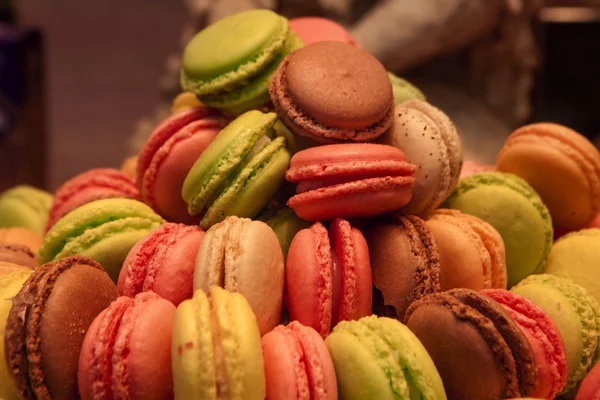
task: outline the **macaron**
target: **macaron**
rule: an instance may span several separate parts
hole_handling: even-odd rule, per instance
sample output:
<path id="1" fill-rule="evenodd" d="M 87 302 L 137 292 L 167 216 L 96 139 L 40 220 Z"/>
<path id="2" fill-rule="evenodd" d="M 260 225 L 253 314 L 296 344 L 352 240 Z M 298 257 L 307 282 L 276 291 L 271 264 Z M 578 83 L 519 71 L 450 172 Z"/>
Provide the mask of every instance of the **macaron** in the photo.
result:
<path id="1" fill-rule="evenodd" d="M 441 376 L 448 399 L 504 399 L 513 397 L 530 396 L 537 388 L 537 370 L 533 351 L 527 337 L 502 306 L 484 295 L 469 289 L 453 289 L 449 291 L 429 295 L 413 303 L 406 312 L 405 323 L 421 342 L 433 360 Z"/>
<path id="2" fill-rule="evenodd" d="M 128 198 L 136 200 L 141 200 L 139 191 L 133 180 L 123 172 L 118 170 L 107 168 L 102 169 L 93 169 L 80 174 L 68 180 L 59 187 L 55 193 L 45 230 L 45 233 L 62 217 L 74 209 L 95 200 L 107 198 Z"/>
<path id="3" fill-rule="evenodd" d="M 498 172 L 484 172 L 475 174 L 460 181 L 454 191 L 443 205 L 447 208 L 457 209 L 463 212 L 477 217 L 493 226 L 501 235 L 505 245 L 508 287 L 512 287 L 528 275 L 541 272 L 552 245 L 553 230 L 551 218 L 547 208 L 533 188 L 522 179 L 515 175 Z"/>
<path id="4" fill-rule="evenodd" d="M 192 109 L 202 107 L 203 105 L 198 99 L 194 93 L 185 91 L 180 93 L 173 99 L 171 107 L 171 114 L 175 114 L 182 111 L 186 111 Z"/>
<path id="5" fill-rule="evenodd" d="M 5 243 L 0 243 L 0 263 L 4 262 L 11 263 L 32 269 L 36 268 L 38 265 L 38 261 L 36 255 L 26 246 L 21 244 Z"/>
<path id="6" fill-rule="evenodd" d="M 549 210 L 554 224 L 558 227 L 569 229 L 581 228 L 592 220 L 600 211 L 600 152 L 586 137 L 571 129 L 554 123 L 536 123 L 521 127 L 512 133 L 506 141 L 497 158 L 497 170 L 515 174 L 523 178 L 537 191 Z"/>
<path id="7" fill-rule="evenodd" d="M 245 298 L 240 293 L 231 293 L 217 287 L 212 287 L 208 296 L 201 290 L 196 291 L 192 299 L 182 302 L 176 310 L 172 334 L 172 364 L 175 399 L 188 400 L 217 399 L 226 396 L 232 399 L 263 400 L 266 395 L 265 371 L 260 334 L 255 315 Z"/>
<path id="8" fill-rule="evenodd" d="M 188 213 L 202 217 L 200 226 L 206 229 L 231 215 L 242 217 L 254 218 L 265 208 L 282 184 L 291 156 L 285 145 L 285 137 L 276 136 L 276 114 L 252 110 L 238 117 L 223 129 L 200 156 L 187 175 L 182 187 L 182 196 L 188 206 Z"/>
<path id="9" fill-rule="evenodd" d="M 583 379 L 594 364 L 600 357 L 600 308 L 597 301 L 586 292 L 582 287 L 567 279 L 547 274 L 529 276 L 510 291 L 530 300 L 544 310 L 558 327 L 564 342 L 567 361 L 568 377 L 563 394 L 574 388 Z"/>
<path id="10" fill-rule="evenodd" d="M 46 235 L 38 255 L 41 263 L 47 262 L 74 255 L 80 255 L 87 256 L 99 262 L 115 282 L 117 281 L 123 262 L 133 246 L 141 239 L 165 221 L 145 204 L 131 199 L 112 198 L 93 201 L 73 210 L 53 225 Z"/>
<path id="11" fill-rule="evenodd" d="M 201 289 L 208 293 L 212 286 L 219 286 L 231 292 L 237 292 L 245 297 L 256 316 L 261 335 L 265 334 L 279 324 L 283 306 L 284 280 L 284 264 L 282 251 L 277 237 L 271 228 L 263 222 L 231 216 L 210 228 L 202 240 L 197 255 L 194 276 L 194 291 Z"/>
<path id="12" fill-rule="evenodd" d="M 300 37 L 306 46 L 316 42 L 331 41 L 343 42 L 358 47 L 356 40 L 352 36 L 345 28 L 336 22 L 326 18 L 318 17 L 300 17 L 289 20 L 290 29 Z"/>
<path id="13" fill-rule="evenodd" d="M 405 325 L 394 319 L 371 316 L 355 321 L 342 321 L 324 341 L 332 357 L 338 383 L 339 398 L 350 400 L 373 399 L 388 400 L 403 399 L 443 400 L 447 398 L 441 378 L 431 358 L 419 340 Z"/>
<path id="14" fill-rule="evenodd" d="M 491 171 L 493 171 L 497 168 L 493 165 L 477 162 L 469 160 L 464 160 L 463 163 L 460 175 L 460 179 L 462 179 L 477 173 Z"/>
<path id="15" fill-rule="evenodd" d="M 552 399 L 562 391 L 567 381 L 567 367 L 564 343 L 557 326 L 543 310 L 532 302 L 512 292 L 499 289 L 486 289 L 481 292 L 502 305 L 526 336 L 534 353 L 537 370 L 537 388 L 530 396 L 546 399 Z"/>
<path id="16" fill-rule="evenodd" d="M 198 158 L 222 129 L 227 125 L 228 120 L 216 110 L 205 107 L 186 110 L 169 117 L 156 127 L 140 152 L 137 165 L 137 184 L 140 189 L 143 201 L 169 221 L 190 224 L 197 224 L 198 218 L 188 214 L 186 203 L 181 196 L 183 183 L 188 173 Z"/>
<path id="17" fill-rule="evenodd" d="M 257 108 L 269 102 L 268 86 L 271 76 L 285 56 L 298 48 L 302 47 L 302 41 L 290 30 L 288 20 L 269 10 L 259 9 L 236 13 L 220 20 L 197 33 L 185 47 L 182 60 L 181 83 L 183 89 L 196 94 L 203 104 L 221 109 L 232 114 L 241 114 L 249 110 Z"/>
<path id="18" fill-rule="evenodd" d="M 173 398 L 173 380 L 171 370 L 171 347 L 173 323 L 176 309 L 173 304 L 152 292 L 139 293 L 135 298 L 120 297 L 113 302 L 95 318 L 88 331 L 82 344 L 77 373 L 79 391 L 82 400 L 105 399 L 160 400 Z"/>
<path id="19" fill-rule="evenodd" d="M 33 253 L 37 254 L 38 251 L 43 242 L 43 237 L 39 234 L 33 232 L 27 229 L 20 227 L 16 227 L 12 228 L 0 228 L 0 243 L 13 243 L 26 245 Z"/>
<path id="20" fill-rule="evenodd" d="M 347 221 L 342 219 L 335 219 L 327 229 L 319 221 L 311 227 L 300 231 L 293 239 L 289 250 L 285 272 L 286 294 L 286 305 L 291 319 L 313 328 L 325 338 L 330 330 L 343 320 L 357 320 L 372 313 L 372 285 L 368 246 L 362 233 Z"/>
<path id="21" fill-rule="evenodd" d="M 414 164 L 417 168 L 415 175 L 416 180 L 411 201 L 401 211 L 406 214 L 425 216 L 430 213 L 442 203 L 454 189 L 460 175 L 462 160 L 462 149 L 458 132 L 449 117 L 440 110 L 426 102 L 419 100 L 410 100 L 396 107 L 393 126 L 380 137 L 379 142 L 396 147 L 404 153 L 408 162 Z"/>
<path id="22" fill-rule="evenodd" d="M 596 228 L 592 229 L 586 229 L 568 234 L 556 241 L 553 245 L 544 268 L 544 272 L 550 274 L 564 278 L 567 278 L 582 286 L 596 301 L 600 302 L 600 281 L 596 278 L 600 277 L 600 265 L 597 260 L 600 260 L 600 229 Z"/>
<path id="23" fill-rule="evenodd" d="M 338 400 L 337 384 L 334 366 L 327 348 L 321 336 L 313 329 L 294 321 L 286 326 L 280 325 L 262 337 L 261 341 L 264 358 L 266 385 L 266 400 L 272 400 L 305 398 L 308 399 Z"/>
<path id="24" fill-rule="evenodd" d="M 28 279 L 32 272 L 31 270 L 19 270 L 0 277 L 0 398 L 7 400 L 15 400 L 19 398 L 8 368 L 8 364 L 5 361 L 5 348 L 4 337 L 6 324 L 9 313 L 12 306 L 12 298 L 17 295 L 25 281 Z"/>
<path id="25" fill-rule="evenodd" d="M 20 185 L 5 191 L 0 194 L 0 228 L 22 227 L 40 235 L 44 234 L 44 228 L 48 218 L 49 211 L 52 201 L 52 195 L 42 190 L 26 185 Z"/>
<path id="26" fill-rule="evenodd" d="M 504 243 L 499 233 L 488 223 L 476 217 L 462 213 L 457 210 L 439 209 L 434 211 L 426 221 L 429 228 L 433 234 L 440 256 L 440 283 L 442 291 L 457 288 L 467 288 L 478 290 L 493 288 L 506 289 L 507 281 L 506 260 Z"/>
<path id="27" fill-rule="evenodd" d="M 578 390 L 576 395 L 575 400 L 594 400 L 600 397 L 600 362 L 598 362 L 595 367 L 591 370 L 587 376 L 582 382 Z"/>
<path id="28" fill-rule="evenodd" d="M 34 270 L 12 301 L 12 306 L 6 324 L 5 341 L 6 361 L 19 398 L 26 399 L 72 399 L 79 398 L 77 369 L 80 352 L 86 333 L 96 316 L 117 298 L 117 290 L 110 278 L 98 263 L 86 257 L 75 256 L 48 263 Z"/>
<path id="29" fill-rule="evenodd" d="M 117 287 L 121 296 L 135 297 L 139 293 L 147 291 L 153 291 L 176 306 L 193 295 L 193 279 L 196 257 L 204 232 L 199 227 L 172 223 L 166 223 L 151 232 L 132 248 L 124 262 L 118 280 Z"/>
<path id="30" fill-rule="evenodd" d="M 423 93 L 415 86 L 406 80 L 388 71 L 388 75 L 390 79 L 392 86 L 394 100 L 395 106 L 396 106 L 409 100 L 418 100 L 425 101 L 426 99 Z"/>
<path id="31" fill-rule="evenodd" d="M 132 156 L 125 158 L 125 159 L 121 165 L 120 170 L 126 174 L 128 176 L 135 181 L 136 179 L 136 172 L 137 168 L 138 156 L 136 155 L 137 156 Z"/>
<path id="32" fill-rule="evenodd" d="M 372 141 L 383 134 L 392 124 L 394 101 L 391 82 L 383 65 L 371 55 L 365 51 L 346 43 L 327 41 L 312 44 L 296 51 L 285 58 L 271 79 L 269 92 L 276 111 L 286 126 L 297 135 L 304 136 L 321 143 L 358 142 Z"/>
<path id="33" fill-rule="evenodd" d="M 295 214 L 293 210 L 288 207 L 283 207 L 278 210 L 271 210 L 261 213 L 259 219 L 267 224 L 275 233 L 281 246 L 284 257 L 286 261 L 289 248 L 294 237 L 299 231 L 310 227 L 311 223 L 300 218 Z"/>
<path id="34" fill-rule="evenodd" d="M 352 144 L 339 144 L 315 147 L 300 151 L 292 157 L 286 178 L 289 182 L 297 183 L 296 194 L 287 203 L 300 218 L 311 221 L 325 221 L 340 217 L 345 218 L 377 215 L 396 210 L 404 206 L 410 201 L 415 183 L 415 166 L 407 162 L 403 152 L 391 146 L 376 144 L 354 143 Z"/>
<path id="35" fill-rule="evenodd" d="M 373 286 L 382 293 L 384 304 L 393 307 L 398 317 L 402 320 L 409 305 L 424 296 L 441 290 L 440 279 L 440 255 L 433 233 L 425 221 L 415 216 L 403 216 L 392 214 L 386 222 L 377 224 L 364 231 L 368 246 L 372 271 Z"/>

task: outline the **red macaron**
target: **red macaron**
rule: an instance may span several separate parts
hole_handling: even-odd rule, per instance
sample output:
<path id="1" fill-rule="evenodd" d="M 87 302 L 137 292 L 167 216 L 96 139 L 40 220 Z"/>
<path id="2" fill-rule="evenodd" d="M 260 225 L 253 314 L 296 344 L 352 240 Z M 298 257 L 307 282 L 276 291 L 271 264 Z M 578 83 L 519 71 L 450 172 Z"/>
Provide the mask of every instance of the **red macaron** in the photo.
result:
<path id="1" fill-rule="evenodd" d="M 129 198 L 137 200 L 141 200 L 139 191 L 134 181 L 125 173 L 116 169 L 105 168 L 101 169 L 93 169 L 80 174 L 68 180 L 56 191 L 49 214 L 48 221 L 45 230 L 46 232 L 62 217 L 74 209 L 92 201 L 108 198 Z"/>
<path id="2" fill-rule="evenodd" d="M 174 305 L 152 292 L 139 293 L 134 299 L 127 297 L 120 297 L 97 316 L 86 334 L 81 350 L 78 369 L 78 384 L 82 400 L 101 399 L 155 399 L 165 400 L 173 398 L 173 385 L 171 369 L 171 345 L 172 327 L 176 309 Z"/>
<path id="3" fill-rule="evenodd" d="M 549 399 L 553 398 L 563 390 L 567 380 L 567 366 L 564 342 L 556 325 L 542 309 L 532 302 L 510 291 L 499 289 L 488 289 L 481 292 L 502 305 L 508 312 L 511 317 L 521 329 L 527 338 L 532 348 L 537 368 L 537 389 L 529 396 Z"/>
<path id="4" fill-rule="evenodd" d="M 286 177 L 288 181 L 298 183 L 295 195 L 287 203 L 300 218 L 311 221 L 325 221 L 340 217 L 344 218 L 377 215 L 399 209 L 410 201 L 415 180 L 414 175 L 416 167 L 406 161 L 402 151 L 392 146 L 362 143 L 358 144 L 342 144 L 314 147 L 296 153 L 292 158 Z"/>
<path id="5" fill-rule="evenodd" d="M 187 206 L 181 195 L 182 185 L 189 171 L 199 157 L 222 128 L 230 121 L 217 110 L 206 107 L 202 107 L 176 113 L 168 118 L 155 128 L 139 155 L 136 177 L 143 201 L 169 221 L 193 224 L 197 223 L 197 217 L 193 217 L 188 214 Z"/>
<path id="6" fill-rule="evenodd" d="M 176 306 L 183 301 L 192 297 L 193 293 L 193 279 L 196 256 L 205 232 L 198 227 L 172 223 L 166 223 L 153 231 L 147 236 L 141 240 L 132 248 L 124 262 L 119 277 L 117 286 L 120 295 L 131 297 L 145 291 L 153 291 Z"/>
<path id="7" fill-rule="evenodd" d="M 331 357 L 322 338 L 313 328 L 304 326 L 297 321 L 293 321 L 287 326 L 280 325 L 262 337 L 261 341 L 263 350 L 267 388 L 266 400 L 292 399 L 338 400 L 338 395 L 335 371 Z"/>
<path id="8" fill-rule="evenodd" d="M 313 328 L 324 337 L 341 320 L 354 320 L 372 314 L 372 280 L 367 243 L 359 230 L 350 226 L 349 222 L 337 218 L 331 224 L 328 231 L 319 221 L 309 228 L 301 230 L 293 239 L 289 249 L 285 273 L 286 293 L 286 303 L 290 318 Z"/>

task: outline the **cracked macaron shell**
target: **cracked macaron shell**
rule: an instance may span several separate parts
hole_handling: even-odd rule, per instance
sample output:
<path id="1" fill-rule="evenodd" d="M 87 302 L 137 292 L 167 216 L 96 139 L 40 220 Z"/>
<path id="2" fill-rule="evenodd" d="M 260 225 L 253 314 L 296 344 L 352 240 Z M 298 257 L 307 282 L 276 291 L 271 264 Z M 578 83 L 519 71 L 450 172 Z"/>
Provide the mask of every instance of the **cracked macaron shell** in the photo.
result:
<path id="1" fill-rule="evenodd" d="M 514 287 L 511 291 L 532 301 L 546 312 L 558 327 L 564 341 L 567 360 L 568 374 L 568 380 L 562 393 L 566 393 L 581 381 L 596 361 L 600 359 L 600 307 L 595 299 L 587 294 L 583 288 L 570 280 L 547 274 L 531 275 Z"/>
<path id="2" fill-rule="evenodd" d="M 500 399 L 518 396 L 526 396 L 534 391 L 537 385 L 537 373 L 533 351 L 526 337 L 500 304 L 475 291 L 468 289 L 454 289 L 450 291 L 429 295 L 413 303 L 406 313 L 405 322 L 420 340 L 429 353 L 442 377 L 448 398 L 455 399 L 480 398 L 484 395 L 491 399 L 496 398 Z M 460 368 L 455 364 L 460 361 Z"/>
<path id="3" fill-rule="evenodd" d="M 144 292 L 134 298 L 120 297 L 97 316 L 86 334 L 78 364 L 78 383 L 82 400 L 89 400 L 101 398 L 166 399 L 172 397 L 173 387 L 171 368 L 171 338 L 175 309 L 173 304 L 152 292 Z"/>
<path id="4" fill-rule="evenodd" d="M 334 400 L 338 399 L 336 376 L 331 357 L 322 338 L 313 328 L 305 326 L 297 321 L 292 321 L 288 326 L 280 325 L 262 337 L 261 341 L 264 357 L 267 392 L 266 399 L 271 400 L 305 398 L 325 400 Z"/>
<path id="5" fill-rule="evenodd" d="M 413 333 L 399 321 L 383 317 L 369 316 L 356 321 L 342 321 L 325 340 L 333 361 L 337 378 L 340 398 L 351 400 L 368 399 L 379 399 L 384 400 L 417 398 L 425 400 L 445 400 L 446 396 L 439 373 L 424 347 Z"/>
<path id="6" fill-rule="evenodd" d="M 437 108 L 424 101 L 412 100 L 403 103 L 395 108 L 394 121 L 391 128 L 382 135 L 378 142 L 398 147 L 406 155 L 407 161 L 415 165 L 417 169 L 415 175 L 416 180 L 411 201 L 401 210 L 406 214 L 425 216 L 429 214 L 445 200 L 455 187 L 460 174 L 462 163 L 462 148 L 459 135 L 454 125 L 447 115 Z"/>
<path id="7" fill-rule="evenodd" d="M 515 175 L 498 172 L 482 172 L 461 180 L 442 207 L 457 209 L 466 214 L 473 215 L 490 224 L 500 233 L 505 244 L 508 287 L 510 288 L 529 275 L 541 271 L 552 246 L 553 231 L 551 218 L 548 210 L 534 189 L 523 180 Z"/>
<path id="8" fill-rule="evenodd" d="M 201 289 L 208 292 L 212 286 L 219 286 L 231 292 L 238 292 L 245 297 L 256 315 L 261 334 L 265 334 L 279 324 L 283 307 L 284 279 L 284 264 L 282 251 L 277 237 L 271 228 L 263 222 L 231 216 L 207 230 L 198 251 L 194 273 L 194 291 Z"/>
<path id="9" fill-rule="evenodd" d="M 439 292 L 441 288 L 440 283 L 440 255 L 432 231 L 423 220 L 415 216 L 404 216 L 394 215 L 390 222 L 373 226 L 365 231 L 365 235 L 368 245 L 374 286 L 382 292 L 385 305 L 390 305 L 394 307 L 399 318 L 403 318 L 407 309 L 411 303 L 431 293 Z"/>
<path id="10" fill-rule="evenodd" d="M 208 295 L 201 290 L 196 291 L 192 299 L 182 302 L 177 309 L 173 325 L 172 359 L 175 399 L 189 400 L 218 399 L 217 394 L 221 393 L 237 399 L 260 400 L 265 398 L 266 392 L 265 373 L 260 334 L 255 316 L 245 297 L 238 293 L 231 293 L 217 287 L 212 287 Z"/>
<path id="11" fill-rule="evenodd" d="M 321 223 L 316 223 L 309 228 L 301 230 L 293 239 L 289 251 L 286 266 L 286 304 L 290 318 L 314 329 L 325 338 L 330 331 L 341 320 L 355 320 L 370 314 L 372 309 L 372 288 L 371 271 L 367 244 L 361 232 L 342 219 L 335 219 L 327 230 Z"/>
<path id="12" fill-rule="evenodd" d="M 111 303 L 118 295 L 115 285 L 98 263 L 86 257 L 75 256 L 42 265 L 33 272 L 13 300 L 13 304 L 7 321 L 5 338 L 6 358 L 20 398 L 78 398 L 77 377 L 77 366 L 81 348 L 85 334 L 95 317 Z"/>
<path id="13" fill-rule="evenodd" d="M 524 179 L 537 191 L 549 210 L 555 226 L 567 229 L 579 229 L 591 221 L 600 212 L 600 152 L 587 138 L 575 131 L 562 125 L 551 123 L 536 123 L 520 127 L 509 136 L 497 158 L 497 166 L 499 171 L 516 174 Z"/>
<path id="14" fill-rule="evenodd" d="M 89 256 L 102 264 L 113 280 L 117 280 L 122 264 L 131 248 L 141 239 L 165 221 L 145 204 L 131 199 L 116 199 L 112 198 L 94 201 L 77 208 L 58 221 L 49 231 L 39 252 L 39 258 L 42 263 L 76 254 Z"/>
<path id="15" fill-rule="evenodd" d="M 135 245 L 129 253 L 123 264 L 117 285 L 120 295 L 132 297 L 144 291 L 153 291 L 176 306 L 193 295 L 193 277 L 197 252 L 205 232 L 198 227 L 172 223 L 166 223 L 154 230 Z"/>

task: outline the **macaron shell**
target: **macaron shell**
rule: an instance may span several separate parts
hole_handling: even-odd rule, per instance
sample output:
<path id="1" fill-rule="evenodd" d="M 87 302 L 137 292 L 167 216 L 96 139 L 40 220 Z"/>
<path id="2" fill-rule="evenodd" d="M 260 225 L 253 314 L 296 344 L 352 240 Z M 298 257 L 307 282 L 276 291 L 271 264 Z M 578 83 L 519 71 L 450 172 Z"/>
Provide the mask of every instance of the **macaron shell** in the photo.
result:
<path id="1" fill-rule="evenodd" d="M 42 190 L 26 185 L 20 185 L 5 191 L 0 194 L 0 214 L 2 217 L 0 220 L 0 228 L 23 227 L 35 233 L 42 235 L 44 231 L 44 227 L 47 221 L 48 213 L 52 203 L 52 195 Z"/>
<path id="2" fill-rule="evenodd" d="M 12 304 L 11 300 L 20 290 L 22 286 L 31 274 L 32 271 L 23 270 L 14 272 L 0 277 L 0 295 L 2 299 L 0 302 L 0 337 L 4 338 L 6 324 Z M 8 367 L 5 362 L 0 362 L 0 398 L 7 400 L 19 399 L 13 383 Z M 0 340 L 0 360 L 5 361 L 5 347 L 4 340 Z"/>
<path id="3" fill-rule="evenodd" d="M 259 218 L 269 225 L 273 230 L 277 236 L 283 251 L 284 256 L 284 260 L 287 260 L 287 256 L 289 248 L 294 237 L 300 230 L 308 228 L 311 224 L 307 221 L 300 219 L 289 207 L 285 207 L 279 211 L 272 217 L 266 217 L 267 214 L 262 214 Z"/>
<path id="4" fill-rule="evenodd" d="M 462 160 L 462 150 L 456 129 L 448 117 L 439 110 L 425 102 L 413 100 L 404 103 L 395 109 L 395 118 L 392 128 L 382 135 L 380 142 L 397 147 L 407 155 L 407 160 L 417 166 L 416 180 L 412 198 L 409 204 L 402 209 L 405 214 L 427 215 L 443 202 L 453 189 L 459 177 Z"/>
<path id="5" fill-rule="evenodd" d="M 357 42 L 352 36 L 344 27 L 333 21 L 325 18 L 317 17 L 300 17 L 289 20 L 290 29 L 299 35 L 303 41 L 305 45 L 309 45 L 313 43 L 324 41 L 337 41 L 346 43 L 354 46 L 358 46 Z"/>
<path id="6" fill-rule="evenodd" d="M 423 93 L 416 87 L 409 82 L 404 79 L 399 77 L 392 73 L 388 71 L 388 75 L 390 79 L 392 85 L 395 107 L 409 100 L 415 99 L 425 101 L 426 99 Z"/>
<path id="7" fill-rule="evenodd" d="M 175 311 L 175 306 L 166 300 L 157 297 L 156 299 L 134 307 L 140 307 L 137 313 L 129 315 L 125 314 L 119 329 L 120 333 L 127 329 L 125 324 L 133 324 L 129 337 L 123 337 L 127 342 L 125 349 L 127 356 L 127 393 L 132 398 L 161 400 L 171 398 L 173 389 L 171 366 L 171 348 L 172 328 Z M 121 335 L 117 339 L 117 346 Z M 114 397 L 118 398 L 117 392 Z"/>
<path id="8" fill-rule="evenodd" d="M 593 219 L 597 215 L 600 205 L 600 157 L 598 151 L 587 139 L 578 133 L 564 126 L 548 123 L 537 123 L 518 128 L 509 138 L 497 159 L 498 170 L 514 173 L 524 178 L 536 189 L 548 207 L 556 225 L 569 229 L 581 227 Z"/>
<path id="9" fill-rule="evenodd" d="M 590 295 L 600 302 L 600 282 L 592 277 L 600 276 L 600 265 L 597 263 L 600 258 L 600 228 L 583 230 L 566 235 L 554 243 L 544 267 L 544 272 L 550 274 L 564 278 L 568 278 L 585 288 Z"/>
<path id="10" fill-rule="evenodd" d="M 14 228 L 0 229 L 0 243 L 4 243 L 4 242 L 21 244 L 26 245 L 36 255 L 38 251 L 43 242 L 43 237 L 27 229 L 19 227 Z"/>
<path id="11" fill-rule="evenodd" d="M 597 400 L 600 396 L 600 361 L 589 373 L 585 379 L 582 382 L 578 390 L 575 400 Z"/>
<path id="12" fill-rule="evenodd" d="M 199 248 L 194 275 L 194 290 L 202 289 L 206 292 L 213 286 L 220 286 L 231 292 L 242 293 L 256 314 L 261 335 L 276 327 L 280 321 L 283 306 L 284 274 L 283 254 L 275 233 L 265 223 L 237 217 L 229 217 L 208 230 Z"/>
<path id="13" fill-rule="evenodd" d="M 301 230 L 293 239 L 289 250 L 285 273 L 286 285 L 286 305 L 292 319 L 298 321 L 304 325 L 314 328 L 321 336 L 326 337 L 331 328 L 333 300 L 333 263 L 331 251 L 331 246 L 326 228 L 319 223 L 315 223 L 311 228 Z"/>
<path id="14" fill-rule="evenodd" d="M 179 130 L 164 143 L 153 156 L 152 161 L 144 175 L 143 188 L 144 199 L 169 221 L 193 224 L 198 220 L 188 214 L 185 202 L 181 196 L 181 189 L 186 176 L 198 158 L 227 123 L 225 117 L 208 117 L 190 123 Z"/>
<path id="15" fill-rule="evenodd" d="M 37 257 L 27 246 L 19 244 L 1 243 L 0 241 L 0 264 L 5 263 L 9 263 L 33 269 L 37 267 L 38 265 Z"/>

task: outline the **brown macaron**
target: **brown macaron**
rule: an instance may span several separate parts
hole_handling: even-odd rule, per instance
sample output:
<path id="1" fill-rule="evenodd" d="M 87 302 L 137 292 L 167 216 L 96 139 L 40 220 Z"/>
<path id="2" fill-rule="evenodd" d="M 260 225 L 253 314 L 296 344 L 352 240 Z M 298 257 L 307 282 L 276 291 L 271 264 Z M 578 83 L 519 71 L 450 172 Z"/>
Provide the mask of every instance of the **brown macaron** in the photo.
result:
<path id="1" fill-rule="evenodd" d="M 526 336 L 502 306 L 486 296 L 469 289 L 454 289 L 450 291 L 429 295 L 413 303 L 406 312 L 405 323 L 420 340 L 432 358 L 440 374 L 449 400 L 468 399 L 494 400 L 531 395 L 537 389 L 537 370 L 533 351 Z"/>
<path id="2" fill-rule="evenodd" d="M 10 263 L 29 268 L 36 268 L 38 264 L 38 261 L 36 256 L 31 250 L 28 246 L 22 244 L 14 243 L 0 243 L 0 263 L 5 262 Z"/>
<path id="3" fill-rule="evenodd" d="M 297 135 L 307 137 L 322 143 L 361 142 L 374 140 L 385 132 L 393 123 L 394 101 L 391 83 L 386 71 L 381 63 L 366 51 L 341 42 L 318 42 L 293 52 L 284 59 L 271 79 L 269 93 L 276 110 L 285 125 Z"/>
<path id="4" fill-rule="evenodd" d="M 5 338 L 6 361 L 20 399 L 78 399 L 77 374 L 79 354 L 86 331 L 96 316 L 118 297 L 116 286 L 98 263 L 87 257 L 73 256 L 45 264 L 35 270 L 15 297 L 7 320 Z"/>
<path id="5" fill-rule="evenodd" d="M 374 287 L 382 293 L 385 305 L 394 307 L 399 318 L 403 319 L 406 311 L 410 304 L 426 295 L 440 291 L 440 256 L 431 231 L 423 219 L 415 216 L 408 216 L 392 215 L 390 222 L 376 225 L 367 230 L 365 234 L 369 250 Z"/>

